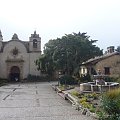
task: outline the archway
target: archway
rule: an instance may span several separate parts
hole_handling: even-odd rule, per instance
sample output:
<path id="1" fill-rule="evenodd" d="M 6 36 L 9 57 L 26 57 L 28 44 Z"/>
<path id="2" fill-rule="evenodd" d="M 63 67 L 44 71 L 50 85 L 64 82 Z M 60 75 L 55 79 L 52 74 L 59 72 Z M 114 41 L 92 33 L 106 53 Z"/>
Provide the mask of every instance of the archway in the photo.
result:
<path id="1" fill-rule="evenodd" d="M 11 67 L 9 76 L 10 80 L 10 82 L 19 82 L 20 80 L 20 71 L 19 67 L 15 66 Z"/>

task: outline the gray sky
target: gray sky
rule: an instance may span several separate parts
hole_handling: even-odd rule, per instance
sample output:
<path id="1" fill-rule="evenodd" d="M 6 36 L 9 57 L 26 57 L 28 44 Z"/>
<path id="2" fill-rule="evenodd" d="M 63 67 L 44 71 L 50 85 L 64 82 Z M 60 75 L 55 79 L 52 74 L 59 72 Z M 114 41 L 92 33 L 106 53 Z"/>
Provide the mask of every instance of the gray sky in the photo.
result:
<path id="1" fill-rule="evenodd" d="M 4 41 L 7 41 L 11 39 L 13 34 L 17 32 L 19 39 L 28 41 L 30 36 L 34 31 L 35 30 L 39 33 L 42 39 L 42 49 L 44 45 L 44 44 L 48 42 L 50 39 L 56 39 L 57 37 L 61 37 L 66 34 L 69 34 L 73 32 L 78 33 L 79 31 L 82 32 L 87 32 L 88 35 L 92 37 L 91 38 L 99 41 L 95 44 L 102 49 L 106 50 L 107 47 L 113 45 L 116 47 L 120 45 L 120 0 L 0 0 L 0 28 L 2 32 Z"/>

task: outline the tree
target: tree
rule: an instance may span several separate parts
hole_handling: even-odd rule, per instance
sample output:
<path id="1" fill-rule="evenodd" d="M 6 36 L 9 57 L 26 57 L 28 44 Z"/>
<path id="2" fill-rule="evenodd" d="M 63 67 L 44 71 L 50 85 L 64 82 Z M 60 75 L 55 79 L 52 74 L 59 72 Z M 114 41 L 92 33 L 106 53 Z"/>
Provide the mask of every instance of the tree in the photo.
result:
<path id="1" fill-rule="evenodd" d="M 120 46 L 118 46 L 116 50 L 118 52 L 120 52 Z"/>
<path id="2" fill-rule="evenodd" d="M 49 42 L 45 44 L 44 51 L 44 60 L 41 61 L 44 66 L 48 65 L 47 66 L 47 69 L 48 69 L 52 71 L 57 70 L 61 70 L 65 72 L 66 74 L 70 74 L 70 75 L 74 73 L 74 71 L 79 65 L 80 64 L 85 61 L 93 57 L 100 55 L 102 55 L 102 50 L 100 50 L 100 48 L 93 44 L 98 40 L 89 40 L 90 36 L 86 35 L 86 33 L 82 33 L 78 32 L 80 33 L 64 34 L 66 35 L 61 37 L 63 38 L 52 39 L 54 40 L 49 40 Z M 47 71 L 48 73 L 48 70 L 46 70 Z"/>

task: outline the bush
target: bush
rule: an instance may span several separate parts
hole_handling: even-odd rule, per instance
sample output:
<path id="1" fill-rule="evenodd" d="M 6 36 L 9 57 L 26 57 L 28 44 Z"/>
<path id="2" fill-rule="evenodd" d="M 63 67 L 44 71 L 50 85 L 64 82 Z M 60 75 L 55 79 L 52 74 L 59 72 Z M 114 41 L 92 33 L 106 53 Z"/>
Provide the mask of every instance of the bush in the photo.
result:
<path id="1" fill-rule="evenodd" d="M 29 74 L 27 77 L 27 82 L 37 82 L 46 81 L 50 81 L 49 77 L 47 76 L 37 76 Z"/>
<path id="2" fill-rule="evenodd" d="M 118 79 L 117 78 L 111 77 L 105 77 L 104 81 L 105 79 L 105 82 L 114 82 Z"/>
<path id="3" fill-rule="evenodd" d="M 82 97 L 84 98 L 80 99 L 80 103 L 84 108 L 88 108 L 90 111 L 91 112 L 95 112 L 95 108 L 92 103 L 88 102 L 87 103 L 87 98 L 86 97 Z"/>
<path id="4" fill-rule="evenodd" d="M 68 75 L 65 75 L 59 78 L 59 80 L 60 84 L 63 85 L 72 85 L 77 84 L 77 82 L 72 76 Z"/>
<path id="5" fill-rule="evenodd" d="M 105 111 L 108 116 L 108 119 L 111 120 L 119 120 L 120 118 L 120 88 L 116 89 L 110 91 L 106 93 L 102 96 L 102 106 L 104 113 Z"/>
<path id="6" fill-rule="evenodd" d="M 117 78 L 116 82 L 120 83 L 120 77 L 118 78 Z"/>
<path id="7" fill-rule="evenodd" d="M 72 95 L 78 97 L 80 96 L 80 93 L 79 92 L 74 90 L 74 91 L 71 92 Z"/>
<path id="8" fill-rule="evenodd" d="M 91 77 L 88 73 L 87 75 L 84 75 L 80 77 L 80 82 L 91 82 L 92 80 L 91 81 Z"/>
<path id="9" fill-rule="evenodd" d="M 1 86 L 7 83 L 7 79 L 0 78 L 0 86 Z"/>

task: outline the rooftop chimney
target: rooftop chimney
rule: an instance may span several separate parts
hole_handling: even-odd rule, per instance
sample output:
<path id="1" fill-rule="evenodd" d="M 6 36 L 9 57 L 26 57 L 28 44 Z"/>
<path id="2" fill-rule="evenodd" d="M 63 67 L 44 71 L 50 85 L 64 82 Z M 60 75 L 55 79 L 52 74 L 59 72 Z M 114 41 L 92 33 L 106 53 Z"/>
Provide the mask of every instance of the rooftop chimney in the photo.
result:
<path id="1" fill-rule="evenodd" d="M 113 53 L 114 51 L 114 46 L 111 46 L 107 47 L 107 53 L 110 54 L 108 53 Z"/>

